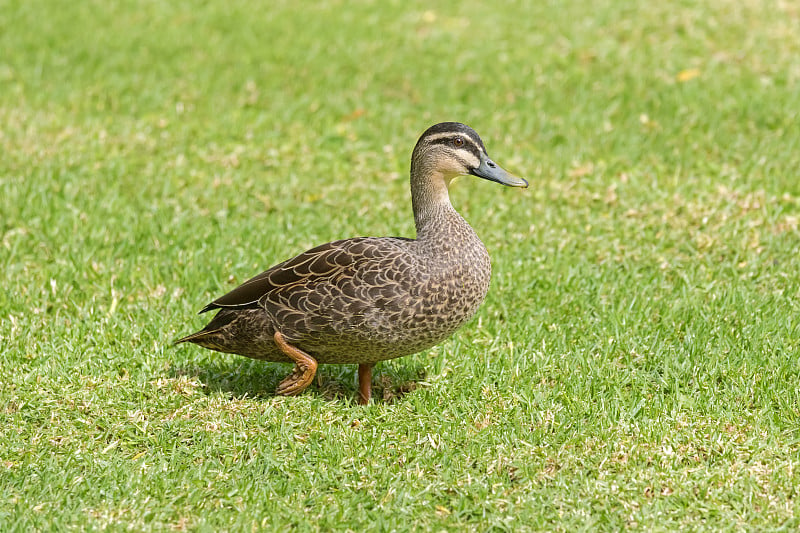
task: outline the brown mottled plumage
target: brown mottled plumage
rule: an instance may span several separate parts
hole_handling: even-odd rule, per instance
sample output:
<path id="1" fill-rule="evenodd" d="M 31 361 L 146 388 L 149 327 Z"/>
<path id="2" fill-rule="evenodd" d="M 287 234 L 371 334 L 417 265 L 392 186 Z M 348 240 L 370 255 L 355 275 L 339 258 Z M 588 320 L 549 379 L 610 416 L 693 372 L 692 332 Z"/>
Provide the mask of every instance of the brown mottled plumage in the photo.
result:
<path id="1" fill-rule="evenodd" d="M 527 187 L 526 181 L 508 174 L 489 159 L 480 137 L 468 126 L 457 123 L 442 123 L 431 127 L 421 136 L 412 154 L 411 189 L 417 239 L 362 237 L 331 242 L 312 249 L 267 270 L 206 306 L 200 313 L 219 308 L 219 312 L 203 330 L 176 341 L 194 343 L 209 349 L 270 361 L 295 363 L 295 371 L 278 386 L 278 394 L 298 394 L 310 384 L 318 363 L 359 363 L 360 402 L 369 401 L 371 368 L 375 362 L 416 353 L 441 342 L 471 318 L 487 294 L 491 272 L 489 255 L 475 232 L 450 204 L 447 189 L 450 181 L 458 175 L 471 174 L 507 185 Z"/>

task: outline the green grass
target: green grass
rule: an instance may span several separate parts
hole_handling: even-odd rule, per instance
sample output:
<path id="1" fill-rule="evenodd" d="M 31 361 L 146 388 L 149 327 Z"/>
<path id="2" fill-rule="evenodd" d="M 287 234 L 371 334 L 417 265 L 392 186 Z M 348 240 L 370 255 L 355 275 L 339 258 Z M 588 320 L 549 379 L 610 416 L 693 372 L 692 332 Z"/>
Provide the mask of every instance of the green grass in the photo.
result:
<path id="1" fill-rule="evenodd" d="M 426 2 L 77 2 L 0 0 L 0 265 L 0 529 L 5 531 L 110 529 L 115 530 L 434 530 L 793 530 L 799 527 L 800 445 L 800 11 L 792 1 L 569 2 L 459 2 L 433 8 Z M 532 181 L 526 192 L 462 178 L 452 190 L 453 202 L 479 232 L 493 257 L 494 277 L 489 297 L 476 318 L 451 339 L 425 353 L 377 365 L 375 404 L 355 406 L 355 367 L 322 366 L 319 381 L 299 398 L 273 397 L 273 389 L 289 368 L 170 343 L 204 324 L 196 310 L 263 268 L 320 242 L 355 235 L 414 235 L 406 181 L 410 152 L 420 132 L 441 119 L 468 122 L 481 134 L 495 160 Z"/>

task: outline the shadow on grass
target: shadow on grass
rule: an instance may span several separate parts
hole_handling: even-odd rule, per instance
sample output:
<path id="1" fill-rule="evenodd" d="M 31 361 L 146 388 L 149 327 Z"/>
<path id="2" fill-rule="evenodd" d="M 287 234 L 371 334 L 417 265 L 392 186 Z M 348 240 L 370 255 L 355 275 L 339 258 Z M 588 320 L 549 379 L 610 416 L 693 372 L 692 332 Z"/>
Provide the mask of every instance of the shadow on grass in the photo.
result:
<path id="1" fill-rule="evenodd" d="M 229 360 L 225 358 L 220 358 L 173 366 L 170 370 L 171 377 L 191 376 L 198 379 L 203 385 L 203 389 L 209 394 L 221 392 L 234 398 L 272 398 L 280 381 L 293 370 L 290 364 L 265 362 L 243 358 Z M 377 364 L 374 369 L 372 383 L 373 401 L 392 403 L 402 398 L 408 393 L 425 386 L 426 369 L 421 365 L 390 361 Z M 320 365 L 313 383 L 303 394 L 316 394 L 327 400 L 340 402 L 355 399 L 357 392 L 357 364 L 345 364 L 343 365 Z"/>

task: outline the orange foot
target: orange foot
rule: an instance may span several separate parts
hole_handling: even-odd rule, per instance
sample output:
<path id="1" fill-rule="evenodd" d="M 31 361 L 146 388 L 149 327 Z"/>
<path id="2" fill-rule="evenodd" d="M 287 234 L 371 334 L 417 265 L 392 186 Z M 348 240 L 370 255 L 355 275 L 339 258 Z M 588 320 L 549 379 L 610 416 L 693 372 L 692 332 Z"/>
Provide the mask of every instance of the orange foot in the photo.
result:
<path id="1" fill-rule="evenodd" d="M 279 349 L 286 355 L 295 362 L 295 366 L 291 374 L 280 382 L 276 390 L 276 394 L 280 395 L 291 396 L 299 394 L 310 385 L 316 373 L 318 364 L 315 359 L 301 350 L 287 343 L 283 336 L 280 332 L 276 331 L 274 335 L 274 340 Z"/>

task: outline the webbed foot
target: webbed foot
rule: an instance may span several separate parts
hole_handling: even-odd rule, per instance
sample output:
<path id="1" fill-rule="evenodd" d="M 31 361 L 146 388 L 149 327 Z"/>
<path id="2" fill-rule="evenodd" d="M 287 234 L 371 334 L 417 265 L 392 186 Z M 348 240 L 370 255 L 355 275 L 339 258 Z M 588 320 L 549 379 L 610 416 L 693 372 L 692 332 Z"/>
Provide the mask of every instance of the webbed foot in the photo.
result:
<path id="1" fill-rule="evenodd" d="M 307 388 L 311 383 L 316 373 L 318 364 L 315 359 L 301 350 L 289 344 L 280 332 L 276 331 L 274 335 L 275 343 L 282 352 L 295 362 L 295 366 L 291 374 L 281 381 L 276 390 L 276 394 L 280 395 L 291 396 L 299 394 Z"/>

